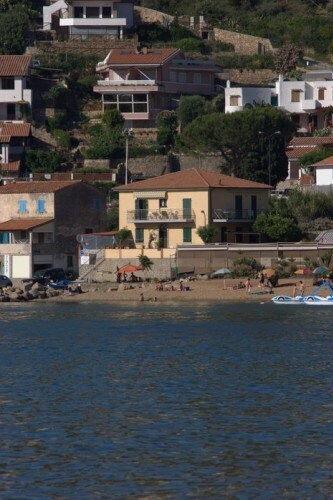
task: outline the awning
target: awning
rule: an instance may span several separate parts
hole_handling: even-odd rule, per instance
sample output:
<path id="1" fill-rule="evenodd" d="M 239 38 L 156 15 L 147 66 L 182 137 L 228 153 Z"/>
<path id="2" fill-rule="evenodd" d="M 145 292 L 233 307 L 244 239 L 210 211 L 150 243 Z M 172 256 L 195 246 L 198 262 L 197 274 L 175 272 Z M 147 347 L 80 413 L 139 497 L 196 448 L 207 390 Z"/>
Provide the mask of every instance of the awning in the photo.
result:
<path id="1" fill-rule="evenodd" d="M 37 219 L 13 219 L 0 223 L 0 231 L 20 231 L 30 230 L 37 227 L 44 225 L 54 220 L 53 218 L 41 218 Z"/>
<path id="2" fill-rule="evenodd" d="M 134 198 L 141 199 L 165 199 L 166 197 L 166 191 L 146 191 L 142 192 L 134 192 L 133 194 Z"/>

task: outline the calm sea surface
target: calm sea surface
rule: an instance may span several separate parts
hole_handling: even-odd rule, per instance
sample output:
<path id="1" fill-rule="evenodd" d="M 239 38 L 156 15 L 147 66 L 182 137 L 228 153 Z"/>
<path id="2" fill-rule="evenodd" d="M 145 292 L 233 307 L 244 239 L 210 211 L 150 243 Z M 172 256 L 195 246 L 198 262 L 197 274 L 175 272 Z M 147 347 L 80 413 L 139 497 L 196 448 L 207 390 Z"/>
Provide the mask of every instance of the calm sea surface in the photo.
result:
<path id="1" fill-rule="evenodd" d="M 333 488 L 332 455 L 332 400 L 333 308 L 262 305 L 171 305 L 140 302 L 136 305 L 35 303 L 22 305 L 2 304 L 0 310 L 0 497 L 5 499 L 72 498 L 230 498 L 332 498 Z"/>

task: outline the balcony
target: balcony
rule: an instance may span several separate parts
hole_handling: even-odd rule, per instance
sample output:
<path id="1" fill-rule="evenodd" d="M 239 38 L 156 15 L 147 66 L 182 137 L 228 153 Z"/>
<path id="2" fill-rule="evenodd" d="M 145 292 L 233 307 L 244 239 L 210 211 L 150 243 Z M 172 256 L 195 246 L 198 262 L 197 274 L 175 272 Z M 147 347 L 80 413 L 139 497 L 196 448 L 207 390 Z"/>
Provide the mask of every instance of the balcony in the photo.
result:
<path id="1" fill-rule="evenodd" d="M 322 106 L 320 104 L 316 99 L 302 99 L 301 102 L 302 109 L 305 111 L 313 111 Z"/>
<path id="2" fill-rule="evenodd" d="M 246 222 L 250 222 L 256 219 L 259 213 L 266 211 L 264 210 L 248 210 L 250 209 L 245 210 L 223 209 L 214 209 L 213 212 L 213 222 L 217 223 L 218 222 L 224 222 L 222 223 L 231 222 L 240 222 L 238 221 Z"/>
<path id="3" fill-rule="evenodd" d="M 156 85 L 156 80 L 145 79 L 133 80 L 124 80 L 120 79 L 118 80 L 98 80 L 97 82 L 97 86 L 103 86 L 101 87 L 110 86 L 114 87 L 123 86 L 152 86 Z"/>
<path id="4" fill-rule="evenodd" d="M 111 27 L 126 26 L 126 18 L 60 18 L 59 23 L 61 27 L 66 27 L 70 26 L 77 27 Z"/>
<path id="5" fill-rule="evenodd" d="M 22 241 L 14 243 L 8 244 L 0 244 L 0 253 L 3 255 L 7 254 L 12 255 L 30 255 L 31 253 L 31 246 L 29 243 L 25 243 L 22 239 Z"/>
<path id="6" fill-rule="evenodd" d="M 142 209 L 132 210 L 127 212 L 127 223 L 178 223 L 190 222 L 195 221 L 195 214 L 193 210 L 173 209 L 162 208 L 154 210 Z"/>

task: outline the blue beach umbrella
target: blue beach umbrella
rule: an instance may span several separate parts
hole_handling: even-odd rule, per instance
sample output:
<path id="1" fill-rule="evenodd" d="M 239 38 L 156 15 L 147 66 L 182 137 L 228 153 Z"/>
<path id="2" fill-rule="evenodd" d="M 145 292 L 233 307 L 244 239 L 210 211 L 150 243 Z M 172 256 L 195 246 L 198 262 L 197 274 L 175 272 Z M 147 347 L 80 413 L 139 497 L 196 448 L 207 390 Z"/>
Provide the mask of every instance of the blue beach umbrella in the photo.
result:
<path id="1" fill-rule="evenodd" d="M 313 274 L 318 274 L 318 275 L 327 273 L 328 272 L 328 268 L 324 266 L 320 266 L 315 269 L 314 268 Z"/>
<path id="2" fill-rule="evenodd" d="M 212 276 L 224 276 L 228 274 L 231 274 L 231 271 L 229 269 L 225 268 L 221 268 L 217 270 L 213 273 L 212 272 Z"/>

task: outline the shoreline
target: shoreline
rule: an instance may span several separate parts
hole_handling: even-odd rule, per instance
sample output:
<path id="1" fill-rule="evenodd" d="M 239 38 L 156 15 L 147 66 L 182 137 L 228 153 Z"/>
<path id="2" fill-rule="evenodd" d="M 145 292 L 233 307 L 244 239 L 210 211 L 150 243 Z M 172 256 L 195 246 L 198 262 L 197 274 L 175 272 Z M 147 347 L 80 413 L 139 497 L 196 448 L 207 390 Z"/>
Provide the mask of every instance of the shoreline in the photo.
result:
<path id="1" fill-rule="evenodd" d="M 126 290 L 117 290 L 115 284 L 111 283 L 97 283 L 89 286 L 87 291 L 87 284 L 82 286 L 84 293 L 80 294 L 69 295 L 65 293 L 53 298 L 47 299 L 47 302 L 96 302 L 119 303 L 136 303 L 140 302 L 140 294 L 143 293 L 145 302 L 170 303 L 222 303 L 226 302 L 243 303 L 251 303 L 270 302 L 273 297 L 277 295 L 293 295 L 294 287 L 299 280 L 294 280 L 289 278 L 280 280 L 280 284 L 270 293 L 268 289 L 259 287 L 259 280 L 253 280 L 253 284 L 251 289 L 251 293 L 247 293 L 245 288 L 239 289 L 232 288 L 239 284 L 240 279 L 229 279 L 224 281 L 223 279 L 211 280 L 198 280 L 185 283 L 191 288 L 187 291 L 180 291 L 179 289 L 172 291 L 161 290 L 156 290 L 156 283 L 142 284 L 132 284 L 133 288 Z M 312 284 L 312 279 L 304 279 L 305 287 L 305 294 L 309 293 L 314 288 Z M 179 282 L 174 283 L 179 288 Z"/>
<path id="2" fill-rule="evenodd" d="M 164 303 L 173 305 L 195 303 L 215 303 L 270 303 L 273 297 L 280 295 L 293 296 L 295 284 L 299 287 L 299 279 L 281 279 L 279 285 L 273 289 L 271 294 L 267 288 L 260 288 L 258 280 L 251 280 L 251 293 L 247 293 L 245 288 L 239 289 L 234 288 L 241 281 L 246 280 L 234 279 L 197 280 L 188 282 L 184 281 L 184 285 L 189 286 L 189 291 L 179 291 L 179 281 L 174 282 L 175 290 L 156 290 L 156 283 L 143 283 L 125 284 L 133 288 L 124 290 L 122 285 L 118 290 L 118 284 L 110 282 L 89 284 L 82 284 L 83 293 L 70 295 L 65 292 L 55 297 L 32 300 L 28 303 L 72 303 L 93 302 L 132 304 L 141 302 L 139 294 L 144 294 L 144 302 Z M 305 295 L 309 294 L 314 288 L 312 284 L 312 278 L 305 278 L 301 281 L 305 284 Z M 17 301 L 0 303 L 0 305 L 12 304 L 27 303 L 21 300 Z"/>

